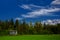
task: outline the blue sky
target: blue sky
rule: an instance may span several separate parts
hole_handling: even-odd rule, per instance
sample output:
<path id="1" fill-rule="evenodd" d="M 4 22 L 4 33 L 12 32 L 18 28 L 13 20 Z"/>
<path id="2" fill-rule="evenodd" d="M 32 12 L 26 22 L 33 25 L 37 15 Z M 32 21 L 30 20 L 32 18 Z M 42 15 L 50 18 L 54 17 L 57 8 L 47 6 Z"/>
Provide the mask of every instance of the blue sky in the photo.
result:
<path id="1" fill-rule="evenodd" d="M 48 20 L 48 19 L 52 20 L 56 19 L 60 19 L 60 0 L 0 0 L 0 20 L 8 20 L 12 18 L 15 20 L 17 20 L 15 19 L 21 20 L 25 18 L 27 22 L 31 21 L 35 22 L 36 21 Z"/>

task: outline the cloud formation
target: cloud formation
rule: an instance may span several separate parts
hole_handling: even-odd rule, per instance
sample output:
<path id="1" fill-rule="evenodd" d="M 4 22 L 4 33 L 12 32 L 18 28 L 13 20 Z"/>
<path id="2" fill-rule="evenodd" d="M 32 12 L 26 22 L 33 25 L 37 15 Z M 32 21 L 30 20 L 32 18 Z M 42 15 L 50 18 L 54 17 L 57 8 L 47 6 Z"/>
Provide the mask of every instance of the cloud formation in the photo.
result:
<path id="1" fill-rule="evenodd" d="M 60 8 L 50 8 L 48 9 L 41 9 L 31 12 L 27 13 L 26 15 L 22 15 L 23 17 L 30 18 L 40 16 L 47 15 L 45 16 L 52 15 L 52 12 L 56 12 L 60 10 Z"/>
<path id="2" fill-rule="evenodd" d="M 21 20 L 23 19 L 18 17 L 16 18 L 14 19 L 16 20 Z"/>
<path id="3" fill-rule="evenodd" d="M 55 24 L 60 23 L 60 19 L 52 19 L 54 20 L 47 19 L 49 20 L 45 20 L 40 23 L 44 24 L 44 22 L 47 26 L 47 24 L 52 25 L 57 25 Z"/>
<path id="4" fill-rule="evenodd" d="M 26 5 L 20 5 L 22 6 L 18 5 L 18 6 L 24 9 L 33 10 L 32 8 L 36 8 L 34 9 L 39 8 L 43 8 L 45 7 L 35 5 L 33 4 L 28 4 L 30 5 L 24 4 Z"/>
<path id="5" fill-rule="evenodd" d="M 31 7 L 28 5 L 22 5 L 20 6 L 19 4 L 19 8 L 20 7 L 24 9 L 29 9 L 30 11 Z"/>
<path id="6" fill-rule="evenodd" d="M 32 10 L 34 11 L 30 12 L 26 13 L 28 14 L 22 14 L 21 16 L 25 18 L 34 18 L 40 16 L 57 16 L 59 15 L 54 15 L 53 12 L 55 12 L 60 11 L 60 8 L 56 7 L 55 8 L 52 4 L 54 4 L 55 5 L 56 3 L 56 5 L 59 4 L 60 4 L 60 0 L 55 0 L 51 2 L 51 5 L 52 6 L 54 7 L 48 7 L 49 8 L 44 7 L 31 4 L 27 5 L 25 5 L 19 6 L 24 9 Z M 34 10 L 31 8 L 39 8 L 36 10 Z"/>
<path id="7" fill-rule="evenodd" d="M 56 5 L 60 5 L 60 0 L 55 0 L 50 4 Z"/>

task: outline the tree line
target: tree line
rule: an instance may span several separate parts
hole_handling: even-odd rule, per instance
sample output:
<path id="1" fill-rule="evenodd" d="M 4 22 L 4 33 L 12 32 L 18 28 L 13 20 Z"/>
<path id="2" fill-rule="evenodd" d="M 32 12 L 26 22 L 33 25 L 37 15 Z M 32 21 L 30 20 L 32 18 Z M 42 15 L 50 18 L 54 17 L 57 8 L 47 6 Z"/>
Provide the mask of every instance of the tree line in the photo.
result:
<path id="1" fill-rule="evenodd" d="M 33 34 L 31 35 L 39 34 L 37 35 L 42 34 L 60 34 L 60 23 L 59 23 L 55 25 L 46 25 L 45 22 L 43 26 L 41 22 L 36 22 L 35 21 L 34 26 L 30 20 L 30 23 L 26 23 L 26 21 L 24 19 L 22 22 L 18 20 L 17 20 L 14 22 L 12 18 L 11 20 L 7 21 L 9 20 L 3 21 L 0 20 L 0 35 L 8 35 L 9 34 L 9 30 L 17 30 L 18 34 L 22 35 L 26 34 L 25 35 L 29 34 L 27 35 Z"/>

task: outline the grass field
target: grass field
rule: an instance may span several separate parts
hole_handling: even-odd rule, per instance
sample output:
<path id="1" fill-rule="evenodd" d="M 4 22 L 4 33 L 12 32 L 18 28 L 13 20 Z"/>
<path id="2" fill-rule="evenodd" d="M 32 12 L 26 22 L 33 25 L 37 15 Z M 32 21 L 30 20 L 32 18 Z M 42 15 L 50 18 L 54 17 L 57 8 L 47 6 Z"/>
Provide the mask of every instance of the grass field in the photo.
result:
<path id="1" fill-rule="evenodd" d="M 60 40 L 60 35 L 21 35 L 19 36 L 0 36 L 0 40 Z"/>

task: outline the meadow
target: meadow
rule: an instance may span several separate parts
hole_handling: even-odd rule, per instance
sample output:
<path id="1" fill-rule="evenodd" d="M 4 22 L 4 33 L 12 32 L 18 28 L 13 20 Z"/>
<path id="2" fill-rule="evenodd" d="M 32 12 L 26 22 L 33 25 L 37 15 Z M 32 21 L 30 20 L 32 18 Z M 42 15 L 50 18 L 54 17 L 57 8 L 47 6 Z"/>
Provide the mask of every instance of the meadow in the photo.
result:
<path id="1" fill-rule="evenodd" d="M 20 35 L 18 36 L 0 36 L 0 40 L 60 40 L 60 35 Z"/>

